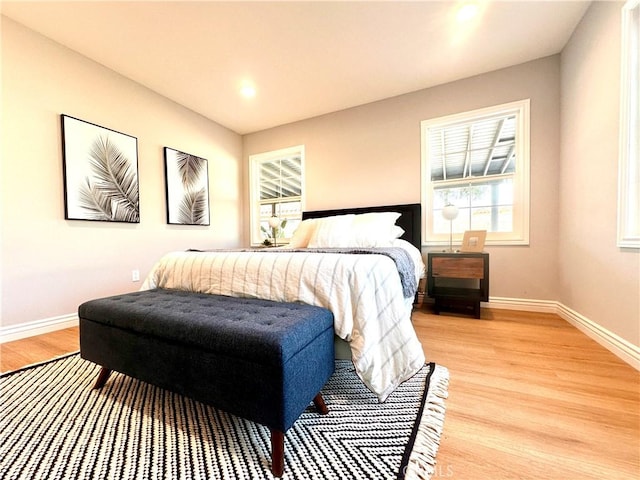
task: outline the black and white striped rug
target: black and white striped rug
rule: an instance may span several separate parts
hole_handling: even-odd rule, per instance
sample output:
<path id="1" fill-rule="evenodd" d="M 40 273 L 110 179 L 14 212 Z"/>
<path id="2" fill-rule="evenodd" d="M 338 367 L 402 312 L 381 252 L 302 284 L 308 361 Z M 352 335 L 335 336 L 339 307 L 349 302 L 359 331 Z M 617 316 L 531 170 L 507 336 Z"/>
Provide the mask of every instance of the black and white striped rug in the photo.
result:
<path id="1" fill-rule="evenodd" d="M 91 390 L 100 367 L 73 355 L 3 375 L 0 379 L 0 479 L 203 479 L 270 479 L 270 436 L 267 428 L 225 413 L 203 404 L 114 372 L 102 390 Z M 436 454 L 443 425 L 448 383 L 448 369 L 429 363 L 415 376 L 403 384 L 382 404 L 363 386 L 349 361 L 337 361 L 336 371 L 322 392 L 330 412 L 327 416 L 318 415 L 312 405 L 285 435 L 285 479 L 361 479 L 430 478 L 434 471 Z"/>

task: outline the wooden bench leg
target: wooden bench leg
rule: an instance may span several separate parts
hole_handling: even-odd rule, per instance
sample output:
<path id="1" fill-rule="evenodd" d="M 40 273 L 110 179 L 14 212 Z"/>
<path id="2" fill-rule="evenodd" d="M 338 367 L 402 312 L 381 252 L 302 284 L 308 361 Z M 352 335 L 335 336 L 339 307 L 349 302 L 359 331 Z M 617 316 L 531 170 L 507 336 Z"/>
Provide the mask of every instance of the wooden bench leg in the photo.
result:
<path id="1" fill-rule="evenodd" d="M 314 397 L 313 402 L 320 414 L 324 415 L 328 414 L 328 409 L 321 394 L 319 393 Z"/>
<path id="2" fill-rule="evenodd" d="M 272 463 L 271 470 L 272 474 L 276 477 L 282 477 L 284 470 L 284 432 L 275 429 L 271 429 L 271 437 L 272 459 Z"/>
<path id="3" fill-rule="evenodd" d="M 93 387 L 93 389 L 98 389 L 102 387 L 106 382 L 111 374 L 111 370 L 105 367 L 102 367 L 100 371 L 97 379 Z"/>
<path id="4" fill-rule="evenodd" d="M 271 469 L 272 474 L 276 477 L 282 477 L 284 470 L 284 434 L 282 431 L 271 429 L 272 466 Z M 313 402 L 320 414 L 324 415 L 328 414 L 328 409 L 321 394 L 319 393 L 314 397 Z"/>

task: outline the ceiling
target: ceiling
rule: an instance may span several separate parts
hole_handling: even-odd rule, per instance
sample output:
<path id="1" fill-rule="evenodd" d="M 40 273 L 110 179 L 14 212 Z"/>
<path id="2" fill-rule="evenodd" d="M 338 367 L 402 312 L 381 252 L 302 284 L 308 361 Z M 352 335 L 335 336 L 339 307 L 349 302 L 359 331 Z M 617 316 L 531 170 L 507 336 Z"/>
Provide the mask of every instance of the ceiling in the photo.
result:
<path id="1" fill-rule="evenodd" d="M 2 14 L 198 113 L 238 133 L 245 134 L 391 97 L 559 53 L 567 42 L 590 2 L 576 1 L 476 1 L 480 13 L 467 23 L 455 20 L 460 1 L 248 2 L 178 1 L 82 1 L 78 2 L 1 0 Z M 257 89 L 254 98 L 244 98 L 238 91 L 247 84 Z"/>

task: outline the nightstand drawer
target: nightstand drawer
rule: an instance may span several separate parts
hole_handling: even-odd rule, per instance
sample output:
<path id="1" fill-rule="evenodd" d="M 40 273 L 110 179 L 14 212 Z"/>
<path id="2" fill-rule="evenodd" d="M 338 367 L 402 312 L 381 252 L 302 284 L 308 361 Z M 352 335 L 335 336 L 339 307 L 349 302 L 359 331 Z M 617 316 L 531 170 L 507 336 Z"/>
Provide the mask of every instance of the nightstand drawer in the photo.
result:
<path id="1" fill-rule="evenodd" d="M 479 279 L 484 279 L 484 258 L 456 257 L 433 257 L 431 264 L 431 276 L 436 277 L 460 278 Z"/>
<path id="2" fill-rule="evenodd" d="M 465 312 L 471 309 L 476 318 L 480 318 L 480 302 L 489 302 L 489 253 L 479 253 L 429 252 L 427 258 L 427 292 L 429 296 L 434 298 L 434 313 L 438 314 L 442 308 L 464 308 Z"/>

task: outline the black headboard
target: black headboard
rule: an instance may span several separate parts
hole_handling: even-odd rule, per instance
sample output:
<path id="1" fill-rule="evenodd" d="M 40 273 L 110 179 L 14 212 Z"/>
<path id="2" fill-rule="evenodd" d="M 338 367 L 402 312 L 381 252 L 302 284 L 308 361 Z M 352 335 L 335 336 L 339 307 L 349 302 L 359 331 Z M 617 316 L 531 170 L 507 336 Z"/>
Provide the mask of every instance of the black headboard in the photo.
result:
<path id="1" fill-rule="evenodd" d="M 399 212 L 401 215 L 396 222 L 405 232 L 401 238 L 409 242 L 421 251 L 421 204 L 418 203 L 414 204 L 409 204 L 385 206 L 362 207 L 341 209 L 313 211 L 306 211 L 302 213 L 302 219 L 317 218 L 339 215 L 352 214 L 358 214 L 374 212 Z"/>

